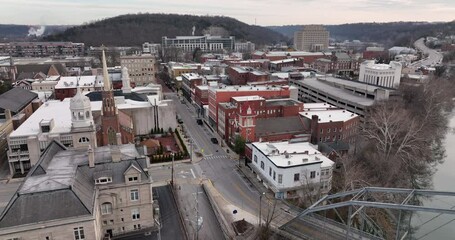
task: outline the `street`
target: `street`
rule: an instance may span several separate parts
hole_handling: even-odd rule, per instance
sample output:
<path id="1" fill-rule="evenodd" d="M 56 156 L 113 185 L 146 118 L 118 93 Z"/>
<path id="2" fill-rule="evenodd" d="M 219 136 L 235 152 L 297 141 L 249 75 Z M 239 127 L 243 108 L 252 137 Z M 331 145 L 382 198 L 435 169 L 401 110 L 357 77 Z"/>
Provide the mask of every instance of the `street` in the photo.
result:
<path id="1" fill-rule="evenodd" d="M 428 66 L 440 64 L 442 61 L 443 55 L 435 50 L 433 49 L 428 48 L 424 43 L 424 38 L 421 38 L 414 42 L 414 46 L 424 54 L 429 56 L 419 61 L 416 61 L 409 66 L 415 70 L 421 66 Z"/>

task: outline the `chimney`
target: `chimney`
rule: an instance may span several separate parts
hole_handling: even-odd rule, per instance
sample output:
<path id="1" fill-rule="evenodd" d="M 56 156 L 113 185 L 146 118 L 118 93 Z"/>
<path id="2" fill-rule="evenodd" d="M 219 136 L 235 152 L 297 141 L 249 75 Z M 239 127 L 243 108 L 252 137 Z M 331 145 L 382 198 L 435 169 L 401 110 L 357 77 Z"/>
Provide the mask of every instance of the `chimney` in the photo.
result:
<path id="1" fill-rule="evenodd" d="M 120 162 L 121 160 L 121 153 L 119 147 L 120 146 L 115 145 L 111 145 L 110 148 L 111 152 L 112 162 Z"/>
<path id="2" fill-rule="evenodd" d="M 95 161 L 94 152 L 91 146 L 92 145 L 89 145 L 87 153 L 88 153 L 88 157 L 89 165 L 90 168 L 94 168 L 95 166 Z"/>

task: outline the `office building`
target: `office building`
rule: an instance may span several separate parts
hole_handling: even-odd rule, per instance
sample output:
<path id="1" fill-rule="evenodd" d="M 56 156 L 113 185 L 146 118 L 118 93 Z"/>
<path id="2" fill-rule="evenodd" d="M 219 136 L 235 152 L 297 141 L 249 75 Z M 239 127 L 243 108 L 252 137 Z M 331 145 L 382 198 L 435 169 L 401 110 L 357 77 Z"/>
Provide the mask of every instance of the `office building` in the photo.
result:
<path id="1" fill-rule="evenodd" d="M 359 81 L 374 85 L 383 87 L 388 88 L 398 88 L 400 84 L 401 75 L 402 67 L 401 63 L 392 61 L 388 64 L 376 64 L 374 60 L 366 60 L 360 64 Z"/>
<path id="2" fill-rule="evenodd" d="M 162 47 L 166 52 L 166 48 L 173 47 L 183 49 L 184 52 L 189 52 L 191 53 L 197 49 L 199 49 L 204 52 L 214 52 L 226 50 L 233 51 L 235 47 L 235 37 L 232 36 L 228 37 L 206 35 L 202 36 L 178 36 L 174 38 L 162 37 Z"/>
<path id="3" fill-rule="evenodd" d="M 121 56 L 120 58 L 121 68 L 126 67 L 128 70 L 130 81 L 137 86 L 145 86 L 151 83 L 156 83 L 156 78 L 155 76 L 157 72 L 156 59 L 154 55 L 150 54 L 144 54 L 140 55 L 135 55 Z"/>
<path id="4" fill-rule="evenodd" d="M 329 32 L 321 25 L 307 25 L 302 28 L 304 29 L 294 33 L 294 48 L 299 51 L 309 51 L 314 52 L 327 50 L 329 45 Z"/>

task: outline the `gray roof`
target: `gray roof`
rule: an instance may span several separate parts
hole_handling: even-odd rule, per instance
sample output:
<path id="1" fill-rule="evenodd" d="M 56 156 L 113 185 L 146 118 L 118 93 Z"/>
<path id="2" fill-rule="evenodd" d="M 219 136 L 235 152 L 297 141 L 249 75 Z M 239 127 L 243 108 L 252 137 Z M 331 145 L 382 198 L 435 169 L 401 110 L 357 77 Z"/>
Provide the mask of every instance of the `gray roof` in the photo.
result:
<path id="1" fill-rule="evenodd" d="M 150 180 L 144 169 L 146 166 L 146 159 L 138 154 L 134 145 L 122 145 L 118 146 L 121 154 L 121 160 L 118 162 L 112 162 L 111 150 L 109 146 L 94 148 L 95 160 L 95 167 L 91 169 L 88 165 L 88 157 L 86 149 L 77 149 L 67 150 L 64 146 L 54 140 L 46 149 L 38 162 L 32 169 L 27 176 L 25 180 L 11 200 L 0 217 L 0 228 L 60 219 L 88 215 L 93 215 L 95 196 L 95 183 L 94 178 L 108 173 L 111 174 L 113 183 L 124 183 L 124 172 L 128 169 L 133 166 L 141 171 L 141 176 L 142 182 L 146 182 Z"/>
<path id="2" fill-rule="evenodd" d="M 300 104 L 301 102 L 295 100 L 290 98 L 286 99 L 272 99 L 266 100 L 266 106 L 292 106 Z"/>
<path id="3" fill-rule="evenodd" d="M 305 132 L 304 126 L 302 122 L 298 116 L 289 117 L 267 118 L 257 119 L 256 124 L 255 132 L 257 137 L 279 134 L 291 133 L 292 134 L 300 134 Z"/>
<path id="4" fill-rule="evenodd" d="M 0 109 L 7 109 L 14 113 L 16 113 L 20 111 L 31 102 L 39 96 L 35 93 L 21 88 L 12 88 L 12 89 L 0 95 Z"/>

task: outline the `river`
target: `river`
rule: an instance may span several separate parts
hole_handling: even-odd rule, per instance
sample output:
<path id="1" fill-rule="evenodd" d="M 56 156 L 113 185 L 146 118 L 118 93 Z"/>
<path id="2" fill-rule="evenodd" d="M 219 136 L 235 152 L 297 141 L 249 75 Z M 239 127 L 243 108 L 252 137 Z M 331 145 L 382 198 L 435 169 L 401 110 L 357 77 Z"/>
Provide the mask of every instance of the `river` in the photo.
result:
<path id="1" fill-rule="evenodd" d="M 430 240 L 449 239 L 455 239 L 455 215 L 449 215 L 445 214 L 441 215 L 437 214 L 427 214 L 421 213 L 412 218 L 412 226 L 420 226 L 416 233 L 411 236 L 415 239 L 426 239 Z M 450 191 L 455 192 L 455 132 L 450 129 L 454 129 L 455 129 L 455 114 L 452 114 L 449 123 L 450 130 L 447 133 L 444 143 L 446 151 L 445 161 L 441 164 L 437 166 L 437 170 L 433 177 L 433 182 L 434 190 L 441 191 Z M 434 207 L 440 207 L 448 209 L 452 208 L 455 209 L 455 197 L 436 197 L 424 202 L 425 206 Z"/>

